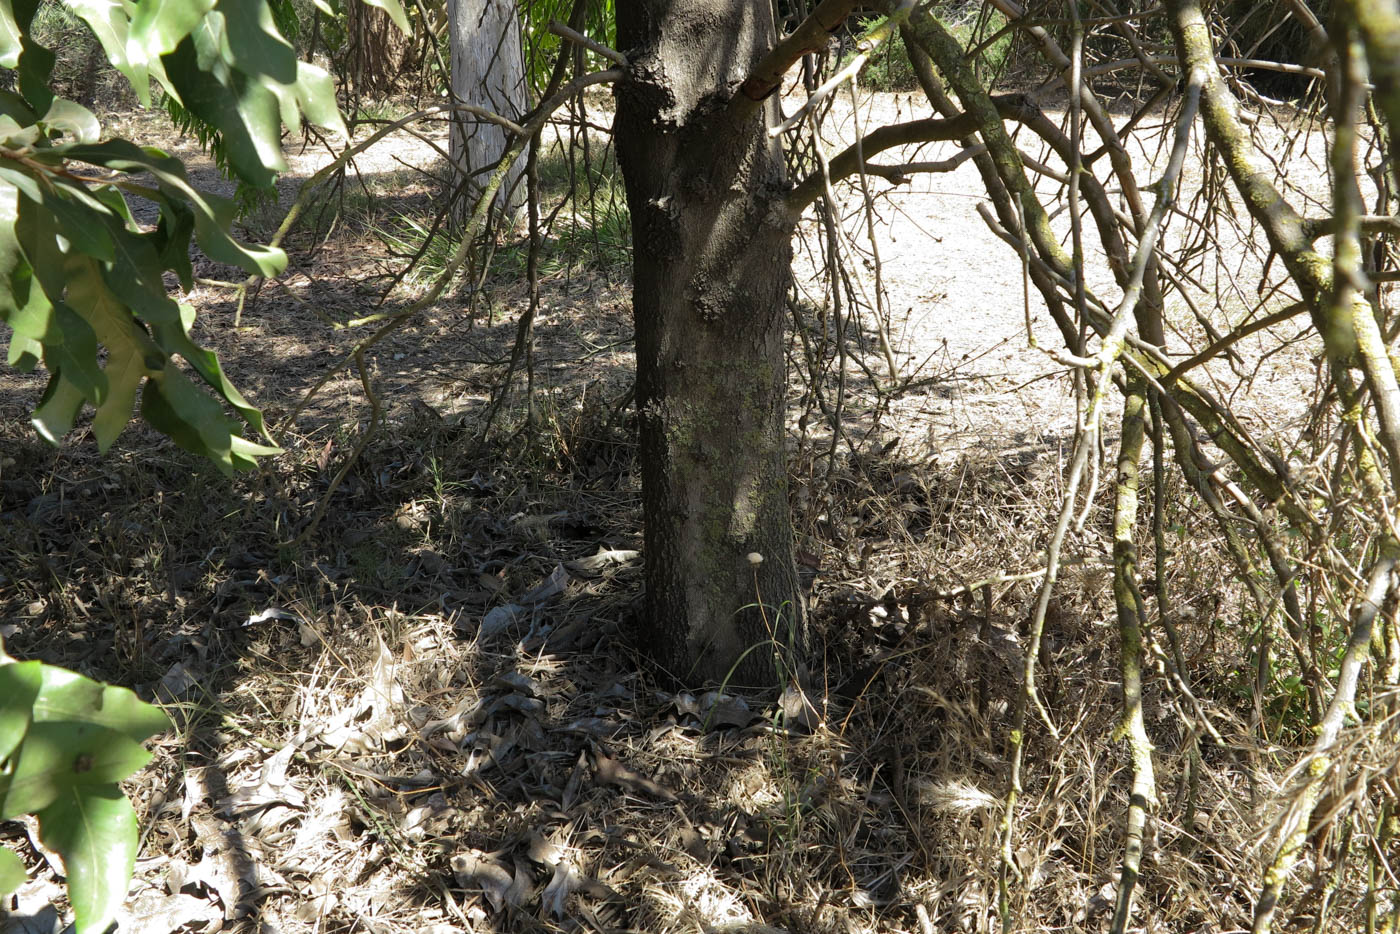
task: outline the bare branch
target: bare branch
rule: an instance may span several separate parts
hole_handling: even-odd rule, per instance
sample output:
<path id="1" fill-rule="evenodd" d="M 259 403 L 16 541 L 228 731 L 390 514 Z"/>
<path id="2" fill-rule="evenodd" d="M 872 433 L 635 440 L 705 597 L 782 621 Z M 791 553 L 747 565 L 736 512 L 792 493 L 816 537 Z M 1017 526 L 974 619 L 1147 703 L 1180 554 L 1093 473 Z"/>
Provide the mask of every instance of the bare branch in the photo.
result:
<path id="1" fill-rule="evenodd" d="M 860 40 L 858 52 L 844 68 L 812 93 L 800 108 L 780 125 L 769 129 L 769 136 L 777 137 L 798 124 L 829 94 L 856 75 L 864 66 L 876 49 L 891 37 L 908 16 L 915 6 L 915 0 L 898 0 L 887 4 L 887 19 Z"/>
<path id="2" fill-rule="evenodd" d="M 625 55 L 583 34 L 556 20 L 552 20 L 547 27 L 549 32 L 576 44 L 584 47 L 604 57 L 625 68 L 630 64 Z"/>
<path id="3" fill-rule="evenodd" d="M 741 85 L 730 105 L 731 114 L 739 120 L 754 111 L 757 105 L 780 87 L 784 75 L 803 55 L 820 51 L 824 46 L 828 35 L 839 29 L 856 5 L 855 0 L 823 0 L 792 33 L 783 39 L 755 65 L 749 76 Z"/>
<path id="4" fill-rule="evenodd" d="M 895 147 L 919 143 L 958 140 L 976 131 L 976 123 L 969 115 L 964 114 L 952 119 L 929 118 L 881 127 L 871 132 L 857 145 L 853 144 L 830 160 L 830 180 L 834 182 L 859 172 L 862 152 L 866 158 Z M 798 214 L 821 195 L 824 184 L 823 172 L 815 171 L 799 182 L 786 199 L 787 209 Z"/>
<path id="5" fill-rule="evenodd" d="M 1220 69 L 1243 68 L 1272 71 L 1321 79 L 1326 77 L 1325 71 L 1314 67 L 1262 59 L 1217 56 L 1215 60 Z M 1146 58 L 1145 62 L 1135 57 L 1117 60 L 1085 68 L 1083 74 L 1087 78 L 1095 77 L 1139 66 L 1145 63 L 1158 66 L 1165 65 L 1181 66 L 1181 60 L 1173 55 L 1151 55 Z"/>

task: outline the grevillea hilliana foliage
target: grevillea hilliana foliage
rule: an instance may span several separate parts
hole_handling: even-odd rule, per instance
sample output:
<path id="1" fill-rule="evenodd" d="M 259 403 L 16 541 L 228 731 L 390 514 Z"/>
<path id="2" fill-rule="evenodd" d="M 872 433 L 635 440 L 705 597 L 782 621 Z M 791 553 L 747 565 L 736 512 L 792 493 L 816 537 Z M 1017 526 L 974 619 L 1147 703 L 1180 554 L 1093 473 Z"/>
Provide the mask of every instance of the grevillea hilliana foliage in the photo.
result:
<path id="1" fill-rule="evenodd" d="M 0 67 L 11 71 L 0 95 L 0 316 L 9 326 L 8 363 L 29 371 L 42 363 L 50 379 L 32 418 L 40 435 L 55 444 L 71 430 L 85 405 L 93 407 L 92 431 L 104 451 L 121 432 L 138 406 L 147 422 L 189 450 L 207 457 L 226 472 L 252 466 L 256 457 L 277 452 L 259 413 L 227 378 L 215 355 L 190 338 L 195 309 L 170 294 L 165 275 L 171 272 L 185 291 L 192 287 L 191 242 L 212 259 L 260 276 L 278 275 L 287 262 L 281 250 L 242 243 L 231 236 L 232 202 L 194 189 L 181 162 L 161 150 L 105 134 L 97 116 L 79 104 L 56 96 L 49 82 L 56 57 L 30 34 L 38 0 L 0 0 Z M 266 0 L 64 0 L 67 8 L 89 26 L 108 58 L 147 104 L 156 88 L 221 136 L 232 172 L 252 185 L 267 186 L 285 166 L 280 143 L 283 126 L 296 131 L 303 121 L 343 131 L 331 76 L 297 57 L 292 46 L 279 32 Z M 155 225 L 137 223 L 130 208 L 132 199 L 146 199 L 159 210 Z M 398 0 L 366 0 L 386 9 L 402 29 L 408 26 Z"/>

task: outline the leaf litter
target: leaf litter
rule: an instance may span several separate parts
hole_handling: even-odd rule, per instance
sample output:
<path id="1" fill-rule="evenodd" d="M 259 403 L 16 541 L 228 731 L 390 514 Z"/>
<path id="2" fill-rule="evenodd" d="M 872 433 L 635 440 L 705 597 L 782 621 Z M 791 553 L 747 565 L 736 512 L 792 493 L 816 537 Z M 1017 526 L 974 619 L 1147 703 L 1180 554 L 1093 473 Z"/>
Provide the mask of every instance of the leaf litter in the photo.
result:
<path id="1" fill-rule="evenodd" d="M 496 368 L 455 360 L 498 358 L 515 323 L 444 306 L 387 341 L 374 361 L 384 397 L 410 396 L 338 491 L 321 534 L 301 552 L 284 550 L 286 522 L 311 510 L 354 441 L 346 401 L 364 403 L 356 379 L 337 377 L 299 425 L 285 426 L 287 455 L 263 476 L 217 486 L 138 426 L 105 458 L 38 447 L 14 417 L 42 388 L 5 378 L 0 597 L 7 643 L 162 693 L 181 706 L 183 734 L 160 742 L 156 765 L 132 783 L 147 837 L 122 929 L 181 932 L 235 930 L 420 932 L 529 931 L 765 932 L 984 931 L 995 922 L 995 828 L 1005 778 L 1004 741 L 1029 587 L 1009 586 L 992 609 L 928 595 L 1020 564 L 1035 551 L 1057 476 L 1016 455 L 909 464 L 885 457 L 885 443 L 798 475 L 794 491 L 805 568 L 818 569 L 815 689 L 772 699 L 715 691 L 678 694 L 636 654 L 640 510 L 628 428 L 592 399 L 624 396 L 632 363 L 625 352 L 569 370 L 567 349 L 540 369 L 555 414 L 543 441 L 472 454 L 470 415 L 493 391 Z M 1118 856 L 1116 827 L 1125 808 L 1114 747 L 1113 653 L 1099 588 L 1088 580 L 1068 587 L 1063 626 L 1047 634 L 1047 683 L 1072 726 L 1061 746 L 1034 735 L 1016 864 L 1037 886 L 1023 895 L 1025 915 L 1066 930 L 1099 924 Z M 1209 763 L 1196 816 L 1218 834 L 1202 848 L 1196 828 L 1164 826 L 1144 892 L 1166 931 L 1246 927 L 1247 909 L 1233 896 L 1256 881 L 1253 807 L 1278 789 L 1268 774 L 1224 758 Z M 265 399 L 290 398 L 357 337 L 307 326 L 296 304 L 269 296 L 237 328 L 223 295 L 191 296 L 236 379 Z M 599 346 L 627 333 L 626 295 L 617 283 L 582 274 L 542 283 L 541 348 L 577 334 Z M 331 312 L 363 310 L 366 297 L 349 284 L 384 272 L 383 256 L 347 237 L 285 279 Z M 62 894 L 23 837 L 9 839 L 32 869 L 21 903 L 35 919 Z M 1021 420 L 1024 399 L 989 392 L 957 406 L 996 408 L 977 428 Z M 1161 781 L 1179 781 L 1187 768 L 1168 719 L 1158 740 Z M 278 352 L 239 361 L 238 342 L 254 338 Z M 504 284 L 491 301 L 516 309 L 522 296 Z M 940 427 L 962 410 L 948 402 L 935 415 Z"/>

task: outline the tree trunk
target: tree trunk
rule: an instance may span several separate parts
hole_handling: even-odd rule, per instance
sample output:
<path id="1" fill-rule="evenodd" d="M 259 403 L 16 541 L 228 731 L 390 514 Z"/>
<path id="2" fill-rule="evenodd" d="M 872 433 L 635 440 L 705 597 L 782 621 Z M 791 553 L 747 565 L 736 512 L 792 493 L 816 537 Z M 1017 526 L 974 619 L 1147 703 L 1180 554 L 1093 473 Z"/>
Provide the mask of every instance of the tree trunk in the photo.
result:
<path id="1" fill-rule="evenodd" d="M 406 76 L 411 81 L 417 77 L 412 71 L 404 75 L 414 46 L 413 38 L 402 34 L 385 11 L 362 3 L 352 3 L 345 6 L 345 75 L 355 99 L 362 103 L 368 99 L 384 100 L 392 96 Z"/>
<path id="2" fill-rule="evenodd" d="M 519 17 L 515 0 L 449 0 L 451 89 L 458 102 L 480 107 L 514 120 L 528 109 Z M 466 113 L 455 116 L 449 150 L 454 161 L 472 173 L 467 198 L 459 201 L 456 216 L 460 220 L 469 215 L 487 172 L 499 159 L 505 148 L 505 129 Z M 524 157 L 520 157 L 503 183 L 494 208 L 513 219 L 527 198 L 523 181 Z"/>
<path id="3" fill-rule="evenodd" d="M 645 520 L 646 614 L 656 657 L 680 682 L 773 687 L 793 673 L 806 622 L 794 563 L 785 466 L 785 308 L 790 276 L 792 221 L 776 204 L 787 188 L 782 151 L 764 130 L 777 111 L 773 104 L 736 124 L 725 104 L 775 38 L 770 4 L 741 0 L 617 0 L 618 38 L 632 65 L 619 87 L 615 133 L 634 229 L 633 276 L 640 456 Z"/>

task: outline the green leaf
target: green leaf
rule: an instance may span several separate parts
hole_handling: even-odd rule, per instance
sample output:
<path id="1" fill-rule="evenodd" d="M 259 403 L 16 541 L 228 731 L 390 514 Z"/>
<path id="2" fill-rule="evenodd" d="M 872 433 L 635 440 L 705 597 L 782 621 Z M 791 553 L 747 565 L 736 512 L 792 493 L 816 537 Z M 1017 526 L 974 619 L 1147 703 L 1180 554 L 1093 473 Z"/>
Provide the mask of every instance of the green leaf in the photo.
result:
<path id="1" fill-rule="evenodd" d="M 45 126 L 61 132 L 75 141 L 83 143 L 96 143 L 101 135 L 101 127 L 95 115 L 85 107 L 75 102 L 60 98 L 53 98 L 46 113 L 39 122 Z"/>
<path id="2" fill-rule="evenodd" d="M 186 109 L 221 131 L 231 166 L 242 179 L 258 187 L 267 187 L 286 166 L 280 143 L 281 127 L 280 112 L 277 99 L 266 87 L 239 71 L 221 67 L 217 75 L 209 70 L 210 63 L 220 59 L 219 40 L 207 22 L 162 59 L 167 74 Z"/>
<path id="3" fill-rule="evenodd" d="M 136 814 L 120 789 L 114 786 L 92 788 L 71 788 L 38 814 L 41 841 L 61 854 L 65 866 L 70 903 L 74 907 L 76 934 L 101 934 L 109 927 L 126 895 L 135 861 L 139 838 Z"/>
<path id="4" fill-rule="evenodd" d="M 31 417 L 31 421 L 39 435 L 56 446 L 72 428 L 85 398 L 83 392 L 72 382 L 66 379 L 61 372 L 50 367 L 51 377 L 39 404 Z"/>
<path id="5" fill-rule="evenodd" d="M 298 108 L 312 124 L 346 135 L 349 135 L 338 107 L 334 81 L 330 74 L 317 66 L 304 62 L 297 62 L 297 80 L 294 88 L 276 87 L 284 121 L 295 133 L 300 126 L 293 116 Z"/>
<path id="6" fill-rule="evenodd" d="M 297 58 L 293 46 L 281 35 L 273 18 L 269 4 L 263 0 L 218 0 L 209 20 L 217 18 L 222 21 L 224 34 L 221 44 L 224 60 L 238 70 L 250 75 L 257 74 L 282 84 L 293 84 L 297 78 Z"/>
<path id="7" fill-rule="evenodd" d="M 144 107 L 150 104 L 149 74 L 146 64 L 146 54 L 138 48 L 134 59 L 128 55 L 128 39 L 130 31 L 130 19 L 123 4 L 118 0 L 65 0 L 67 8 L 85 21 L 101 45 L 107 58 L 129 81 Z"/>
<path id="8" fill-rule="evenodd" d="M 107 391 L 106 380 L 97 364 L 97 344 L 95 332 L 83 317 L 62 303 L 53 304 L 33 276 L 33 260 L 13 270 L 9 283 L 14 304 L 3 310 L 7 321 L 17 334 L 43 344 L 45 363 L 55 375 L 60 373 L 81 395 L 99 405 Z M 44 256 L 39 262 L 58 263 L 57 278 L 61 284 L 64 258 L 55 251 L 55 255 Z M 55 389 L 52 381 L 45 400 Z M 67 411 L 61 407 L 53 411 Z"/>
<path id="9" fill-rule="evenodd" d="M 88 195 L 122 220 L 125 228 L 133 232 L 139 232 L 139 227 L 132 214 L 129 206 L 122 191 L 113 185 L 99 185 L 87 190 Z"/>
<path id="10" fill-rule="evenodd" d="M 8 364 L 24 372 L 32 372 L 42 358 L 43 348 L 40 343 L 32 339 L 17 334 L 11 331 L 9 337 L 6 358 Z"/>
<path id="11" fill-rule="evenodd" d="M 15 853 L 7 848 L 0 847 L 0 895 L 8 895 L 27 881 L 27 873 L 23 863 Z"/>
<path id="12" fill-rule="evenodd" d="M 15 226 L 18 220 L 18 207 L 19 193 L 17 188 L 0 178 L 0 319 L 9 320 L 9 309 L 14 308 L 14 296 L 10 284 L 10 277 L 15 269 L 23 260 L 15 230 Z"/>
<path id="13" fill-rule="evenodd" d="M 156 59 L 174 50 L 201 22 L 214 5 L 214 0 L 141 0 L 131 21 L 127 47 L 129 56 L 132 49 L 140 49 L 148 58 Z"/>
<path id="14" fill-rule="evenodd" d="M 37 182 L 25 172 L 5 166 L 0 166 L 0 183 L 9 188 L 16 189 L 32 201 L 37 202 L 42 202 L 42 192 Z M 15 140 L 5 140 L 6 144 L 13 145 Z M 33 128 L 36 133 L 37 139 L 37 128 Z"/>
<path id="15" fill-rule="evenodd" d="M 57 222 L 58 232 L 67 240 L 72 248 L 89 256 L 108 262 L 114 261 L 115 255 L 112 240 L 105 229 L 100 217 L 94 218 L 91 208 L 77 205 L 61 195 L 56 185 L 48 194 L 43 203 L 43 209 L 50 211 Z"/>
<path id="16" fill-rule="evenodd" d="M 195 344 L 188 336 L 196 316 L 195 308 L 185 303 L 179 303 L 181 327 L 180 338 L 171 335 L 167 346 L 172 346 L 190 363 L 204 380 L 244 417 L 252 428 L 270 440 L 264 427 L 261 411 L 249 403 L 223 372 L 216 354 Z M 273 447 L 259 449 L 265 453 L 280 453 L 280 448 Z"/>
<path id="17" fill-rule="evenodd" d="M 49 806 L 68 788 L 116 783 L 144 766 L 152 756 L 140 744 L 116 731 L 96 724 L 70 721 L 39 722 L 36 718 L 11 759 L 12 766 L 6 774 L 0 774 L 0 819 L 8 819 L 20 814 L 32 813 Z"/>
<path id="18" fill-rule="evenodd" d="M 170 729 L 170 720 L 160 708 L 142 701 L 130 689 L 100 683 L 69 670 L 47 665 L 43 667 L 43 685 L 33 707 L 35 722 L 73 721 L 92 724 L 113 730 L 136 743 Z"/>
<path id="19" fill-rule="evenodd" d="M 411 35 L 411 29 L 402 6 L 398 0 L 363 0 L 367 5 L 379 8 L 385 11 L 404 35 Z"/>
<path id="20" fill-rule="evenodd" d="M 20 93 L 36 112 L 45 112 L 55 97 L 49 83 L 56 58 L 55 54 L 50 50 L 36 43 L 28 35 L 23 38 L 23 48 L 18 67 L 18 86 Z"/>
<path id="21" fill-rule="evenodd" d="M 22 48 L 22 35 L 14 17 L 11 7 L 8 2 L 2 2 L 0 6 L 0 67 L 11 69 L 17 68 Z"/>
<path id="22" fill-rule="evenodd" d="M 11 90 L 0 90 L 0 113 L 18 125 L 23 126 L 29 126 L 35 122 L 37 116 L 21 96 Z"/>
<path id="23" fill-rule="evenodd" d="M 100 450 L 105 452 L 130 421 L 134 411 L 137 392 L 148 373 L 165 367 L 167 357 L 134 318 L 127 306 L 108 289 L 98 264 L 91 259 L 74 257 L 67 263 L 68 303 L 92 325 L 99 341 L 108 350 L 105 371 L 109 391 L 94 416 L 93 429 Z"/>
<path id="24" fill-rule="evenodd" d="M 32 662 L 0 664 L 0 763 L 4 762 L 18 746 L 30 725 L 34 700 L 38 695 L 42 681 L 41 662 Z"/>
<path id="25" fill-rule="evenodd" d="M 248 272 L 269 277 L 277 275 L 286 267 L 286 254 L 278 249 L 239 243 L 228 234 L 227 229 L 233 217 L 234 207 L 231 201 L 197 191 L 189 182 L 183 164 L 158 150 L 139 147 L 125 140 L 115 139 L 100 144 L 71 146 L 61 150 L 69 158 L 125 172 L 150 172 L 155 178 L 165 198 L 186 203 L 193 211 L 199 245 L 211 259 L 238 266 Z"/>
<path id="26" fill-rule="evenodd" d="M 195 224 L 194 214 L 185 203 L 168 199 L 160 199 L 160 218 L 152 241 L 159 253 L 159 261 L 166 268 L 175 272 L 184 291 L 189 292 L 193 287 L 193 269 L 190 257 L 190 243 Z"/>
<path id="27" fill-rule="evenodd" d="M 168 436 L 184 449 L 209 458 L 226 474 L 231 474 L 235 468 L 250 466 L 237 463 L 233 455 L 232 439 L 237 435 L 232 422 L 214 401 L 200 391 L 176 368 L 169 368 L 147 380 L 142 395 L 141 411 L 144 418 L 155 428 Z"/>

